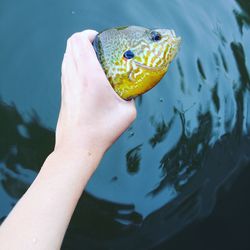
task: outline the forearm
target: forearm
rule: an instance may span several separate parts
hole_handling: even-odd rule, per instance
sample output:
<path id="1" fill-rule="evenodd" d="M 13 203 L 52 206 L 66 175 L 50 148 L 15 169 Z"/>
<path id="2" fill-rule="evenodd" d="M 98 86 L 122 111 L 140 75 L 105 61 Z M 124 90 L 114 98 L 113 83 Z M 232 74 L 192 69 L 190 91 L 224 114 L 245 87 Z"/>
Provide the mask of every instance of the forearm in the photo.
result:
<path id="1" fill-rule="evenodd" d="M 102 157 L 102 153 L 92 153 L 87 151 L 82 153 L 75 153 L 67 154 L 67 152 L 58 151 L 51 154 L 47 159 L 37 177 L 29 189 L 14 208 L 14 209 L 0 228 L 0 249 L 26 249 L 30 249 L 34 250 L 39 249 L 59 249 L 69 222 L 78 201 L 84 188 Z"/>

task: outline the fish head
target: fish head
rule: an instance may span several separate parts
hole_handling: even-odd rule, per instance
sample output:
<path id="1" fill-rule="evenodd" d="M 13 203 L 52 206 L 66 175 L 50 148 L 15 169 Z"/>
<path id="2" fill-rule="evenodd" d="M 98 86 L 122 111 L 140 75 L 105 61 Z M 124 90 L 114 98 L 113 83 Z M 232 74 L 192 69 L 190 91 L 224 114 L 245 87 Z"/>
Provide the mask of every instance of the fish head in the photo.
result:
<path id="1" fill-rule="evenodd" d="M 99 34 L 98 42 L 97 46 L 98 46 L 99 59 L 111 84 L 116 92 L 124 99 L 130 99 L 146 92 L 155 86 L 167 72 L 169 65 L 176 55 L 180 46 L 181 38 L 176 36 L 174 30 L 162 29 L 155 29 L 151 30 L 146 28 L 135 26 L 130 26 L 126 27 L 121 27 L 105 31 Z"/>

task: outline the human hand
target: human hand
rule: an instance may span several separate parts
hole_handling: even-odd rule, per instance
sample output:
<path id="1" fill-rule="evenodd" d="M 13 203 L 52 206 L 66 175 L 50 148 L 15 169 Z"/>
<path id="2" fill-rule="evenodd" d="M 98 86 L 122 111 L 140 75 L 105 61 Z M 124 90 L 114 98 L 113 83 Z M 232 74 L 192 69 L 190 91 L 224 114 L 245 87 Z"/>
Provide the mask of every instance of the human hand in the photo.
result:
<path id="1" fill-rule="evenodd" d="M 94 151 L 104 153 L 132 122 L 136 116 L 136 108 L 133 100 L 127 101 L 120 98 L 112 88 L 97 58 L 91 43 L 98 32 L 91 30 L 86 30 L 72 35 L 67 42 L 67 46 L 62 65 L 62 76 L 61 80 L 62 86 L 61 107 L 56 130 L 56 143 L 55 150 L 62 149 L 66 152 L 71 152 L 76 150 L 78 152 L 87 151 L 91 153 Z"/>

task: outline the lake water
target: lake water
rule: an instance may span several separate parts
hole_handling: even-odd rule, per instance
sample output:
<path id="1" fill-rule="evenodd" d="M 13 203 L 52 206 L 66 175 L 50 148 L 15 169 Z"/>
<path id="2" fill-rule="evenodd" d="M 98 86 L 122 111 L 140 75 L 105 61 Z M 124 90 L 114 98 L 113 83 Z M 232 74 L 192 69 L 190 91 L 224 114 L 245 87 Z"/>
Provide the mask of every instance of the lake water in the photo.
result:
<path id="1" fill-rule="evenodd" d="M 137 25 L 153 28 L 165 28 L 174 29 L 177 35 L 182 37 L 181 49 L 166 75 L 159 85 L 149 92 L 137 99 L 138 118 L 107 153 L 89 184 L 79 203 L 64 241 L 63 249 L 164 249 L 172 239 L 169 249 L 182 249 L 173 247 L 173 239 L 177 241 L 189 236 L 188 228 L 196 232 L 192 225 L 202 219 L 208 222 L 216 204 L 218 190 L 227 189 L 225 196 L 229 194 L 233 198 L 243 196 L 242 191 L 231 191 L 234 184 L 243 182 L 250 162 L 250 30 L 250 1 L 242 0 L 183 1 L 179 0 L 169 1 L 158 0 L 152 1 L 133 0 L 122 1 L 106 0 L 36 1 L 38 0 L 12 1 L 0 0 L 0 7 L 0 160 L 0 217 L 2 221 L 34 179 L 47 155 L 53 150 L 54 134 L 60 103 L 60 68 L 67 38 L 73 33 L 88 28 L 100 31 L 112 27 L 128 25 Z M 193 244 L 191 249 L 218 249 L 201 247 L 198 242 Z M 230 207 L 225 200 L 224 205 L 221 214 L 226 214 Z M 202 226 L 208 235 L 216 229 L 209 230 L 209 226 Z M 240 245 L 236 249 L 250 249 L 250 241 L 246 248 Z M 242 190 L 250 192 L 250 184 Z M 250 228 L 248 223 L 241 234 Z M 250 199 L 246 198 L 245 202 L 249 204 Z M 227 216 L 224 221 L 230 220 Z M 249 218 L 243 218 L 249 222 Z"/>

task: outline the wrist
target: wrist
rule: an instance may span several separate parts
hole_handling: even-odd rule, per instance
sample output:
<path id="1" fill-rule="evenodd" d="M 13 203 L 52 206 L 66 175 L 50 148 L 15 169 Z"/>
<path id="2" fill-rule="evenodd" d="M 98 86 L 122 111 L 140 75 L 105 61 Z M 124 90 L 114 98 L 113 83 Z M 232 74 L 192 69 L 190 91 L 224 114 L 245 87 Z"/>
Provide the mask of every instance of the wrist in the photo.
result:
<path id="1" fill-rule="evenodd" d="M 71 160 L 78 159 L 80 162 L 85 160 L 88 159 L 90 160 L 94 158 L 99 159 L 100 159 L 103 157 L 104 153 L 105 150 L 100 149 L 86 148 L 78 148 L 60 147 L 55 147 L 52 153 L 51 153 L 53 156 L 67 158 Z"/>
<path id="2" fill-rule="evenodd" d="M 103 156 L 107 149 L 105 143 L 100 143 L 101 140 L 93 139 L 89 134 L 87 135 L 82 135 L 77 138 L 75 136 L 71 136 L 70 139 L 68 136 L 56 135 L 56 141 L 54 151 L 55 153 L 66 154 L 74 156 L 80 156 L 89 155 L 87 156 L 95 155 L 99 156 L 99 155 Z M 80 138 L 84 138 L 85 139 L 80 139 Z"/>
<path id="3" fill-rule="evenodd" d="M 52 169 L 54 170 L 52 171 L 56 174 L 63 171 L 66 173 L 70 173 L 74 175 L 84 175 L 87 173 L 89 174 L 86 174 L 90 177 L 96 169 L 104 154 L 100 151 L 95 151 L 87 149 L 83 149 L 79 150 L 76 149 L 72 150 L 65 147 L 65 148 L 59 147 L 61 148 L 55 148 L 53 152 L 48 156 L 41 170 Z"/>

